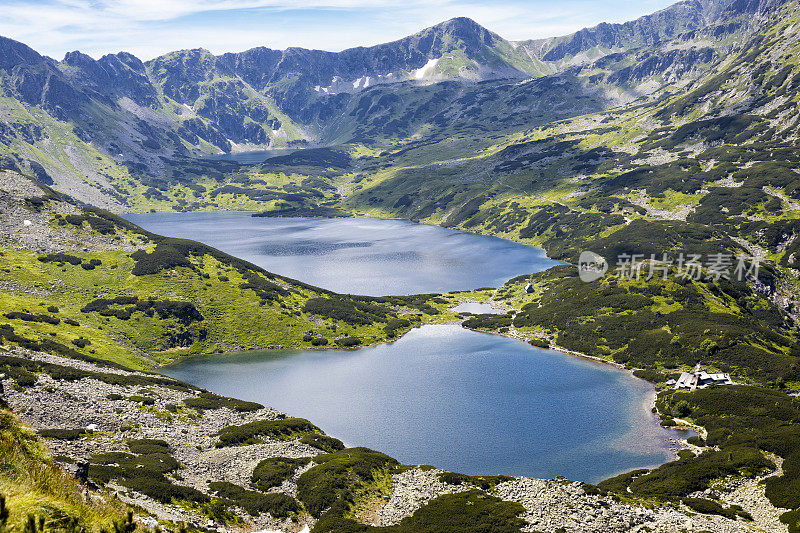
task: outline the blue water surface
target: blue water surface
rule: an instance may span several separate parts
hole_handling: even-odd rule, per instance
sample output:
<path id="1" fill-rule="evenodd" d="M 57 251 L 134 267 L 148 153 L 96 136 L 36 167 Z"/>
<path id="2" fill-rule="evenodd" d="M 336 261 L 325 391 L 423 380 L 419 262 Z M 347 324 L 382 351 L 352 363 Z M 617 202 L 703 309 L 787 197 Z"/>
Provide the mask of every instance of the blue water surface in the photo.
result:
<path id="1" fill-rule="evenodd" d="M 351 446 L 366 446 L 386 453 L 407 464 L 429 464 L 461 473 L 523 475 L 548 478 L 560 475 L 593 483 L 626 470 L 660 464 L 671 459 L 671 440 L 686 435 L 662 428 L 650 410 L 654 395 L 653 386 L 609 365 L 537 348 L 510 338 L 468 331 L 455 324 L 416 328 L 394 343 L 352 351 L 267 351 L 195 357 L 163 371 L 168 375 L 227 396 L 255 401 L 310 420 Z M 373 295 L 427 293 L 498 286 L 514 276 L 542 270 L 555 264 L 542 250 L 505 240 L 403 221 L 362 218 L 338 219 L 255 218 L 241 212 L 197 212 L 132 215 L 126 217 L 154 233 L 198 240 L 280 274 L 338 292 Z M 486 312 L 485 305 L 468 304 L 473 312 Z"/>
<path id="2" fill-rule="evenodd" d="M 127 215 L 127 219 L 157 234 L 197 240 L 254 263 L 270 271 L 337 292 L 378 296 L 439 292 L 499 286 L 512 277 L 546 269 L 558 263 L 546 257 L 542 249 L 490 236 L 477 235 L 444 228 L 405 221 L 368 218 L 323 219 L 251 217 L 247 212 L 212 211 L 184 213 L 154 213 Z"/>
<path id="3" fill-rule="evenodd" d="M 468 331 L 457 325 L 431 325 L 415 329 L 394 343 L 350 351 L 266 351 L 196 357 L 164 370 L 165 374 L 221 394 L 258 402 L 310 420 L 350 446 L 366 446 L 386 453 L 406 464 L 429 464 L 461 473 L 523 475 L 548 478 L 563 475 L 570 479 L 595 482 L 626 470 L 662 464 L 672 458 L 669 439 L 686 438 L 677 431 L 662 429 L 650 409 L 654 393 L 651 385 L 609 365 L 533 347 L 514 339 Z"/>

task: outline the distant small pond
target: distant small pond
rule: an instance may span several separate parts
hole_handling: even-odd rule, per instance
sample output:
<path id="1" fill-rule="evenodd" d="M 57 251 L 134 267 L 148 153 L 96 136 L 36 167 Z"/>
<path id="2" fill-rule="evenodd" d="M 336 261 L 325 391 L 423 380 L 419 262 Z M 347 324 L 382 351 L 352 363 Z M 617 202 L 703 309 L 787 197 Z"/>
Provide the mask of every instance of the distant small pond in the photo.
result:
<path id="1" fill-rule="evenodd" d="M 467 301 L 459 304 L 453 308 L 453 311 L 460 313 L 485 314 L 502 314 L 504 311 L 496 307 L 489 303 L 479 302 Z"/>
<path id="2" fill-rule="evenodd" d="M 163 370 L 165 374 L 224 395 L 255 401 L 308 419 L 350 446 L 366 446 L 386 453 L 407 464 L 429 464 L 461 473 L 523 475 L 546 478 L 564 475 L 570 479 L 595 482 L 626 470 L 662 464 L 672 458 L 670 439 L 685 438 L 688 434 L 662 428 L 650 410 L 654 394 L 652 386 L 612 366 L 533 347 L 514 339 L 468 331 L 456 325 L 418 327 L 394 343 L 352 351 L 268 351 L 196 357 Z"/>
<path id="3" fill-rule="evenodd" d="M 283 155 L 287 155 L 297 150 L 295 149 L 278 149 L 251 151 L 232 153 L 227 153 L 205 156 L 204 159 L 230 161 L 234 161 L 243 164 L 257 164 L 262 163 L 269 158 Z"/>
<path id="4" fill-rule="evenodd" d="M 378 296 L 440 292 L 499 286 L 512 277 L 546 269 L 559 263 L 548 258 L 542 249 L 498 238 L 405 221 L 368 218 L 321 219 L 252 217 L 246 212 L 211 211 L 186 213 L 153 213 L 126 215 L 127 219 L 154 233 L 200 241 L 276 273 L 337 292 Z"/>

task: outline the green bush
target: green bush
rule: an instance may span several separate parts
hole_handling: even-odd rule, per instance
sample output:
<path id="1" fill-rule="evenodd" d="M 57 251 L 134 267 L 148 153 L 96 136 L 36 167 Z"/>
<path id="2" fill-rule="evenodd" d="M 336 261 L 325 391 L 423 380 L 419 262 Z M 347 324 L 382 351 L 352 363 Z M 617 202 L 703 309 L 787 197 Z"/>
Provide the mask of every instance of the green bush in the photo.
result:
<path id="1" fill-rule="evenodd" d="M 69 214 L 64 217 L 66 222 L 72 225 L 81 226 L 86 219 L 86 217 L 81 215 L 73 214 Z"/>
<path id="2" fill-rule="evenodd" d="M 638 369 L 633 372 L 633 376 L 643 379 L 652 383 L 661 383 L 667 381 L 668 378 L 662 373 L 656 370 L 648 369 Z"/>
<path id="3" fill-rule="evenodd" d="M 499 483 L 514 480 L 510 477 L 501 475 L 491 476 L 474 476 L 450 472 L 441 472 L 438 477 L 442 482 L 453 485 L 470 484 L 475 486 L 484 490 L 489 490 Z"/>
<path id="4" fill-rule="evenodd" d="M 322 515 L 311 531 L 313 533 L 367 533 L 379 530 L 379 528 L 375 528 L 364 524 L 352 518 L 346 518 L 340 513 L 330 511 Z"/>
<path id="5" fill-rule="evenodd" d="M 279 486 L 287 479 L 289 479 L 298 468 L 309 463 L 311 458 L 300 458 L 296 459 L 281 457 L 273 457 L 261 461 L 255 468 L 252 474 L 251 481 L 254 487 L 260 490 L 265 491 L 273 487 Z"/>
<path id="6" fill-rule="evenodd" d="M 128 441 L 128 447 L 132 453 L 140 455 L 165 454 L 170 454 L 171 448 L 167 442 L 159 439 L 136 439 Z"/>
<path id="7" fill-rule="evenodd" d="M 279 440 L 289 440 L 301 437 L 310 433 L 321 433 L 320 429 L 307 420 L 298 418 L 287 418 L 275 420 L 260 420 L 237 426 L 231 426 L 224 428 L 214 435 L 219 438 L 215 446 L 219 448 L 229 446 L 245 445 L 261 443 L 264 437 Z"/>
<path id="8" fill-rule="evenodd" d="M 209 488 L 220 497 L 243 509 L 252 516 L 257 516 L 263 513 L 268 513 L 277 518 L 285 518 L 300 511 L 300 506 L 294 498 L 282 493 L 276 493 L 264 494 L 256 491 L 248 490 L 230 482 L 209 482 Z"/>
<path id="9" fill-rule="evenodd" d="M 61 253 L 46 254 L 48 255 L 37 257 L 40 262 L 68 263 L 74 266 L 80 265 L 82 263 L 82 259 L 78 257 L 67 254 Z"/>
<path id="10" fill-rule="evenodd" d="M 398 330 L 402 330 L 410 327 L 412 325 L 408 320 L 400 318 L 391 318 L 387 320 L 387 324 L 384 328 L 385 333 L 390 337 L 396 336 Z"/>
<path id="11" fill-rule="evenodd" d="M 386 528 L 387 533 L 433 533 L 451 531 L 462 533 L 506 533 L 519 532 L 527 523 L 519 516 L 526 511 L 520 503 L 503 501 L 496 497 L 474 490 L 455 494 L 442 496 L 431 501 L 409 517 L 403 519 L 397 526 Z"/>
<path id="12" fill-rule="evenodd" d="M 682 418 L 686 417 L 690 415 L 692 411 L 691 406 L 686 400 L 681 400 L 673 407 L 673 414 L 678 417 Z"/>
<path id="13" fill-rule="evenodd" d="M 115 479 L 122 486 L 150 497 L 161 503 L 170 503 L 174 500 L 182 500 L 200 504 L 208 502 L 210 497 L 191 487 L 176 485 L 164 475 L 176 471 L 181 466 L 169 453 L 169 448 L 164 441 L 148 439 L 129 441 L 129 447 L 133 450 L 148 452 L 137 455 L 120 452 L 110 452 L 93 455 L 89 459 L 89 478 L 103 484 Z"/>
<path id="14" fill-rule="evenodd" d="M 71 343 L 80 348 L 84 348 L 92 343 L 87 338 L 80 337 L 76 339 L 72 339 Z"/>
<path id="15" fill-rule="evenodd" d="M 83 429 L 45 429 L 37 431 L 41 437 L 45 438 L 61 440 L 67 440 L 69 441 L 76 440 L 88 434 L 87 430 Z"/>
<path id="16" fill-rule="evenodd" d="M 279 285 L 268 280 L 254 272 L 247 271 L 242 274 L 247 281 L 239 286 L 242 289 L 252 289 L 263 301 L 269 301 L 276 300 L 283 296 L 287 295 L 288 291 Z"/>
<path id="17" fill-rule="evenodd" d="M 154 398 L 138 395 L 133 395 L 126 398 L 129 401 L 139 403 L 150 406 L 155 404 L 155 400 Z"/>
<path id="18" fill-rule="evenodd" d="M 300 442 L 316 448 L 329 453 L 345 449 L 345 445 L 338 439 L 322 434 L 312 433 L 303 436 L 300 440 Z"/>
<path id="19" fill-rule="evenodd" d="M 691 498 L 685 497 L 680 500 L 690 508 L 698 513 L 719 515 L 734 520 L 739 516 L 746 519 L 752 520 L 752 517 L 740 506 L 736 505 L 732 505 L 726 508 L 717 502 L 703 498 Z"/>
<path id="20" fill-rule="evenodd" d="M 545 349 L 549 349 L 550 347 L 550 343 L 548 340 L 535 338 L 528 341 L 530 345 L 536 347 Z"/>
<path id="21" fill-rule="evenodd" d="M 787 475 L 769 477 L 766 482 L 765 493 L 770 502 L 777 507 L 789 509 L 796 509 L 800 508 L 800 477 L 791 473 Z"/>
<path id="22" fill-rule="evenodd" d="M 177 485 L 166 479 L 157 479 L 146 477 L 132 477 L 119 480 L 120 484 L 131 490 L 139 492 L 150 497 L 159 502 L 168 504 L 175 500 L 179 500 L 197 503 L 207 503 L 210 499 L 207 495 L 191 487 Z"/>
<path id="23" fill-rule="evenodd" d="M 101 234 L 106 235 L 114 234 L 116 231 L 115 225 L 112 221 L 102 218 L 95 216 L 87 216 L 86 219 L 92 229 L 97 232 Z"/>
<path id="24" fill-rule="evenodd" d="M 8 366 L 4 367 L 0 367 L 0 371 L 4 373 L 10 378 L 14 379 L 15 383 L 20 387 L 30 387 L 35 385 L 38 380 L 36 375 L 25 368 L 14 366 Z"/>
<path id="25" fill-rule="evenodd" d="M 786 512 L 780 515 L 780 522 L 781 522 L 787 525 L 789 533 L 800 533 L 800 510 L 796 510 L 792 511 Z"/>
<path id="26" fill-rule="evenodd" d="M 184 405 L 199 411 L 227 408 L 239 412 L 252 412 L 263 408 L 263 405 L 257 403 L 223 397 L 209 392 L 202 392 L 196 397 L 191 397 L 183 400 Z"/>
<path id="27" fill-rule="evenodd" d="M 133 275 L 138 276 L 156 274 L 162 270 L 173 269 L 179 267 L 192 268 L 192 264 L 185 255 L 170 245 L 159 243 L 151 253 L 141 250 L 134 252 L 130 257 L 136 261 L 132 271 Z"/>
<path id="28" fill-rule="evenodd" d="M 5 313 L 5 317 L 9 319 L 17 319 L 30 322 L 47 323 L 54 325 L 58 325 L 61 321 L 59 318 L 48 315 L 38 315 L 25 312 L 18 312 Z"/>
<path id="29" fill-rule="evenodd" d="M 122 452 L 108 452 L 94 455 L 90 457 L 90 464 L 109 466 L 115 466 L 122 477 L 135 477 L 141 475 L 145 475 L 153 477 L 158 477 L 163 474 L 171 472 L 178 469 L 180 465 L 172 456 L 167 453 L 152 453 L 144 455 L 134 455 Z"/>
<path id="30" fill-rule="evenodd" d="M 357 346 L 361 344 L 361 340 L 357 337 L 352 336 L 348 336 L 340 339 L 336 339 L 335 342 L 337 345 L 343 348 L 348 348 Z"/>
<path id="31" fill-rule="evenodd" d="M 513 318 L 511 315 L 483 314 L 479 314 L 471 317 L 462 323 L 463 327 L 471 329 L 492 330 L 496 330 L 500 328 L 506 328 L 512 324 Z"/>
<path id="32" fill-rule="evenodd" d="M 695 454 L 692 450 L 688 449 L 682 449 L 677 452 L 678 459 L 688 459 L 692 458 L 696 455 Z"/>
<path id="33" fill-rule="evenodd" d="M 364 484 L 372 480 L 375 471 L 387 467 L 393 467 L 399 464 L 396 460 L 384 454 L 365 448 L 349 448 L 337 452 L 317 456 L 313 459 L 315 466 L 302 474 L 297 481 L 298 497 L 312 516 L 319 518 L 325 510 L 338 501 L 341 505 L 350 503 L 357 490 Z"/>
<path id="34" fill-rule="evenodd" d="M 345 322 L 354 325 L 368 325 L 378 322 L 386 322 L 391 309 L 375 303 L 346 299 L 342 297 L 334 298 L 310 298 L 304 305 L 304 312 Z"/>
<path id="35" fill-rule="evenodd" d="M 730 447 L 717 451 L 707 451 L 698 456 L 682 459 L 665 464 L 647 474 L 638 477 L 630 483 L 630 490 L 637 495 L 666 499 L 673 499 L 706 489 L 712 480 L 732 475 L 754 475 L 775 466 L 762 453 L 755 449 L 747 447 Z"/>
<path id="36" fill-rule="evenodd" d="M 134 312 L 142 312 L 150 316 L 157 313 L 160 319 L 174 317 L 186 325 L 196 321 L 203 321 L 204 317 L 191 302 L 164 300 L 141 300 L 133 296 L 119 296 L 111 299 L 102 298 L 91 301 L 82 308 L 80 312 L 87 313 L 95 312 L 103 316 L 113 316 L 122 320 L 129 320 Z M 117 306 L 128 306 L 121 308 Z"/>
<path id="37" fill-rule="evenodd" d="M 313 533 L 367 533 L 371 531 L 387 533 L 518 533 L 527 524 L 520 516 L 524 511 L 524 507 L 519 503 L 505 501 L 477 490 L 472 490 L 455 494 L 441 496 L 432 500 L 417 510 L 412 516 L 404 518 L 397 525 L 379 528 L 367 526 L 332 512 L 326 513 L 314 527 Z"/>

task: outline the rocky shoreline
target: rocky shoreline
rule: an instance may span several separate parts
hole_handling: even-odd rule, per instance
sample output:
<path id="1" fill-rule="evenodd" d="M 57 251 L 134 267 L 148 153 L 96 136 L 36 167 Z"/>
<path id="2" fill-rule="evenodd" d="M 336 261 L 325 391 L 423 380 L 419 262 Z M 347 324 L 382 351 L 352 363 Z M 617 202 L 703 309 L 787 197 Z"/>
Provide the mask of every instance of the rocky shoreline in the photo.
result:
<path id="1" fill-rule="evenodd" d="M 311 458 L 323 452 L 298 440 L 278 440 L 265 438 L 258 444 L 217 448 L 215 433 L 225 427 L 260 420 L 278 420 L 287 416 L 268 407 L 249 412 L 238 412 L 227 407 L 198 411 L 183 407 L 181 402 L 199 393 L 165 386 L 114 385 L 89 377 L 72 381 L 56 380 L 42 372 L 34 385 L 22 388 L 7 376 L 3 380 L 6 401 L 22 420 L 37 430 L 95 427 L 95 431 L 75 440 L 48 439 L 47 443 L 54 456 L 65 464 L 84 464 L 93 454 L 123 451 L 129 439 L 162 439 L 168 443 L 181 466 L 174 477 L 179 483 L 207 493 L 209 480 L 224 481 L 249 489 L 251 473 L 256 464 L 269 457 Z M 786 532 L 786 527 L 778 521 L 779 512 L 766 500 L 760 478 L 730 479 L 719 485 L 713 496 L 723 501 L 741 504 L 754 518 L 753 522 L 699 514 L 684 508 L 624 501 L 615 496 L 588 494 L 581 483 L 563 479 L 545 480 L 519 477 L 499 483 L 486 491 L 507 501 L 519 502 L 525 509 L 526 531 L 613 532 L 636 531 L 710 531 L 716 533 L 743 531 Z M 275 519 L 266 512 L 254 518 L 239 510 L 239 524 L 227 525 L 212 520 L 198 511 L 181 505 L 160 503 L 146 496 L 109 482 L 101 491 L 113 494 L 140 509 L 140 520 L 150 517 L 164 521 L 188 523 L 221 531 L 256 531 L 268 529 L 294 533 L 316 523 L 312 517 L 303 513 L 293 519 Z M 440 479 L 441 470 L 428 467 L 412 467 L 391 476 L 391 492 L 387 498 L 374 504 L 367 523 L 382 526 L 395 524 L 435 498 L 447 494 L 476 489 L 471 483 L 449 484 Z M 10 347 L 5 353 L 12 356 L 88 371 L 143 376 L 147 375 Z M 272 490 L 296 497 L 296 480 L 313 462 Z M 130 398 L 145 395 L 153 400 L 151 405 L 144 405 Z"/>

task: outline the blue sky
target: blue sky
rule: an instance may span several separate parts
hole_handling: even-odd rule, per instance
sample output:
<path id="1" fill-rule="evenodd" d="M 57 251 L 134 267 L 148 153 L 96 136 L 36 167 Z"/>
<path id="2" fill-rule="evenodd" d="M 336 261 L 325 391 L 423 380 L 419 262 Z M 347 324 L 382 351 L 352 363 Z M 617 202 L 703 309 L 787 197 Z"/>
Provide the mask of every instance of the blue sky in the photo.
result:
<path id="1" fill-rule="evenodd" d="M 217 53 L 242 50 L 262 45 L 278 49 L 295 46 L 336 51 L 353 46 L 370 45 L 397 39 L 452 17 L 467 16 L 507 39 L 517 40 L 563 35 L 600 22 L 623 22 L 668 6 L 675 0 L 527 0 L 478 1 L 474 0 L 405 0 L 401 1 L 371 0 L 0 0 L 0 35 L 22 41 L 44 54 L 60 60 L 67 51 L 80 50 L 95 57 L 123 50 L 131 52 L 145 60 L 172 50 L 202 47 Z"/>

